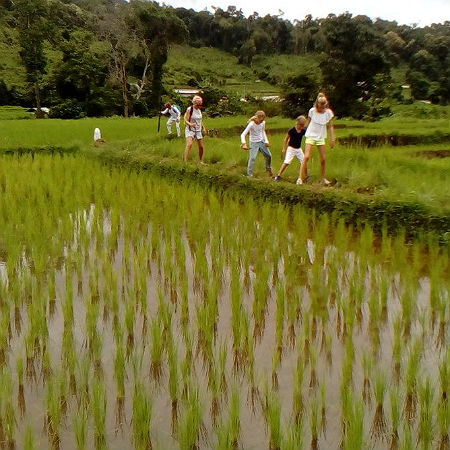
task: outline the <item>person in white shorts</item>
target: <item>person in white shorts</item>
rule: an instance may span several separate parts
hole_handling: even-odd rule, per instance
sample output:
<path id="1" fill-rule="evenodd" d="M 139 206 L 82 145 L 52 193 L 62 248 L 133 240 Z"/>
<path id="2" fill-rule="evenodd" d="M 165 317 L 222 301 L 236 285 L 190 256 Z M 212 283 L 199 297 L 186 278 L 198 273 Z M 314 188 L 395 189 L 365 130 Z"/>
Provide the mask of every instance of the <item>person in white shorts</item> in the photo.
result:
<path id="1" fill-rule="evenodd" d="M 175 123 L 176 128 L 177 132 L 177 137 L 181 136 L 180 126 L 180 122 L 181 112 L 175 105 L 172 105 L 168 102 L 165 106 L 166 109 L 160 112 L 162 115 L 169 114 L 169 118 L 166 125 L 167 126 L 168 134 L 171 135 L 172 133 L 172 123 L 176 122 Z"/>
<path id="2" fill-rule="evenodd" d="M 319 150 L 321 166 L 321 176 L 323 185 L 328 186 L 331 184 L 325 177 L 325 162 L 326 150 L 325 143 L 328 129 L 330 132 L 330 148 L 333 148 L 335 144 L 335 136 L 333 122 L 334 114 L 332 110 L 328 108 L 328 101 L 323 93 L 319 93 L 316 101 L 313 107 L 309 110 L 308 117 L 308 123 L 305 135 L 305 155 L 301 167 L 297 184 L 302 184 L 306 180 L 307 172 L 307 165 L 310 159 L 313 146 L 317 146 Z"/>
<path id="3" fill-rule="evenodd" d="M 301 145 L 302 143 L 302 139 L 304 135 L 306 130 L 305 126 L 307 122 L 306 116 L 300 115 L 302 116 L 297 117 L 295 126 L 290 129 L 289 130 L 284 140 L 283 145 L 282 153 L 285 157 L 284 161 L 278 173 L 274 178 L 275 181 L 281 181 L 281 175 L 285 170 L 291 163 L 295 157 L 299 160 L 300 164 L 302 163 L 304 156 Z"/>
<path id="4" fill-rule="evenodd" d="M 195 95 L 192 101 L 192 106 L 188 107 L 184 116 L 184 120 L 186 124 L 185 130 L 186 146 L 184 157 L 185 163 L 189 160 L 191 148 L 194 140 L 197 140 L 199 159 L 200 164 L 204 164 L 202 159 L 204 151 L 203 142 L 203 134 L 206 134 L 206 129 L 203 124 L 201 108 L 203 103 L 202 97 Z"/>

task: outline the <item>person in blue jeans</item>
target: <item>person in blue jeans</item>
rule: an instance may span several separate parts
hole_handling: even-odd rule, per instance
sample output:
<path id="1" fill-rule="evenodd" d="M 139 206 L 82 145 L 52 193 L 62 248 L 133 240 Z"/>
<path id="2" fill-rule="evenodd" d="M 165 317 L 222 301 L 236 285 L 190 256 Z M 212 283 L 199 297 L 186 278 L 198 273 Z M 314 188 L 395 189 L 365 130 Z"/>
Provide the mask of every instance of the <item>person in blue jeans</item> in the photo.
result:
<path id="1" fill-rule="evenodd" d="M 261 152 L 265 158 L 266 162 L 266 169 L 269 175 L 273 177 L 273 172 L 271 165 L 272 156 L 269 147 L 269 141 L 265 129 L 265 118 L 266 116 L 264 111 L 257 111 L 254 116 L 250 118 L 247 126 L 241 135 L 241 147 L 246 150 L 250 150 L 247 171 L 247 176 L 251 178 L 253 175 L 254 166 L 256 158 L 259 152 Z M 246 137 L 249 133 L 249 138 L 250 148 L 246 142 Z"/>

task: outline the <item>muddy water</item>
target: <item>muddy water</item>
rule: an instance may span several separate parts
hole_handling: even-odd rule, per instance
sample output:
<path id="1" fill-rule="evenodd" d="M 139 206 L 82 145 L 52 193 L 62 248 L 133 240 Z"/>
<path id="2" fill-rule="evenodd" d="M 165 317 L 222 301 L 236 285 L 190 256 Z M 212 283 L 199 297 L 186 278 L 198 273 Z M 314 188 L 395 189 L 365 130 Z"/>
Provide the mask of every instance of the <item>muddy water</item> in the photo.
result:
<path id="1" fill-rule="evenodd" d="M 319 448 L 339 448 L 342 437 L 340 387 L 342 365 L 345 355 L 342 337 L 336 331 L 338 324 L 338 308 L 329 306 L 327 323 L 318 326 L 316 337 L 311 339 L 311 347 L 315 347 L 318 353 L 317 366 L 318 381 L 326 385 L 326 424 L 319 438 Z M 229 349 L 227 365 L 227 379 L 229 386 L 237 386 L 241 394 L 241 428 L 240 447 L 248 449 L 268 448 L 269 438 L 262 407 L 258 401 L 253 409 L 250 398 L 250 387 L 243 371 L 234 372 L 232 357 L 232 317 L 230 303 L 230 269 L 226 267 L 223 274 L 223 283 L 219 298 L 219 313 L 217 319 L 217 342 L 227 342 Z M 103 321 L 101 313 L 97 325 L 99 333 L 102 337 L 102 376 L 107 394 L 106 438 L 108 449 L 133 448 L 131 429 L 132 411 L 131 403 L 133 379 L 130 360 L 127 369 L 128 377 L 122 424 L 118 426 L 116 422 L 116 383 L 114 379 L 114 364 L 115 344 L 111 316 Z M 149 355 L 150 336 L 142 334 L 143 317 L 137 312 L 134 329 L 136 347 L 144 349 L 143 377 L 153 398 L 152 437 L 155 445 L 165 448 L 178 448 L 177 436 L 172 433 L 172 410 L 168 387 L 168 370 L 166 357 L 161 381 L 157 383 L 150 378 Z M 270 278 L 264 329 L 255 346 L 255 363 L 257 382 L 262 397 L 265 381 L 272 387 L 272 357 L 276 344 L 276 286 L 271 273 Z M 32 423 L 38 438 L 38 448 L 47 448 L 50 442 L 44 430 L 46 386 L 36 361 L 36 379 L 25 383 L 25 413 L 18 416 L 17 444 L 20 449 L 25 426 Z M 89 274 L 97 262 L 96 246 L 93 242 L 89 247 L 89 261 L 79 282 L 77 275 L 73 274 L 74 298 L 74 337 L 78 355 L 87 355 L 85 323 L 86 311 L 85 298 L 89 296 Z M 293 373 L 303 342 L 297 340 L 294 349 L 289 342 L 285 325 L 281 365 L 278 371 L 278 392 L 282 402 L 282 418 L 284 424 L 288 424 L 292 414 Z M 54 314 L 48 320 L 50 354 L 54 370 L 59 371 L 64 320 L 61 307 L 66 293 L 66 267 L 56 273 L 57 296 Z M 380 333 L 380 352 L 375 363 L 391 374 L 393 337 L 392 319 L 401 310 L 394 281 L 389 294 L 387 320 Z M 353 375 L 354 393 L 362 393 L 363 377 L 361 361 L 363 352 L 371 352 L 368 328 L 368 305 L 363 302 L 361 323 L 354 330 L 355 361 Z M 210 414 L 211 395 L 206 388 L 208 381 L 199 355 L 194 362 L 195 378 L 201 388 L 204 410 L 203 418 L 206 431 L 199 442 L 202 449 L 216 446 L 215 431 Z M 444 351 L 436 348 L 436 333 L 425 329 L 423 370 L 435 377 L 438 363 Z M 147 279 L 148 291 L 147 295 L 149 318 L 156 316 L 158 309 L 158 288 L 166 277 L 163 270 L 158 276 L 158 267 L 153 260 Z M 68 415 L 63 418 L 60 436 L 60 448 L 76 448 L 72 425 L 73 415 L 78 412 L 75 396 L 68 395 Z M 316 394 L 320 399 L 320 388 L 310 388 L 311 365 L 306 362 L 303 387 L 305 404 L 304 433 L 305 448 L 310 441 L 309 422 L 310 403 Z M 189 327 L 195 340 L 197 333 L 194 303 L 201 299 L 201 293 L 194 287 L 193 258 L 185 241 L 191 307 Z M 14 371 L 16 355 L 23 354 L 23 337 L 28 325 L 26 310 L 22 309 L 22 325 L 20 331 L 13 329 L 9 365 Z M 301 299 L 301 314 L 294 326 L 297 339 L 304 333 L 304 314 L 311 308 L 307 285 L 299 286 Z M 242 279 L 243 306 L 251 315 L 253 300 L 252 292 L 258 275 L 250 268 L 250 286 L 246 289 Z M 184 356 L 185 349 L 180 326 L 180 308 L 173 309 L 172 330 L 179 347 L 180 357 Z M 429 280 L 422 277 L 416 296 L 417 306 L 426 311 L 429 295 Z M 124 236 L 122 236 L 112 262 L 116 273 L 123 273 Z M 323 336 L 332 336 L 331 362 L 321 350 Z M 365 406 L 365 419 L 367 434 L 374 414 L 374 404 Z M 386 441 L 373 440 L 373 448 L 386 448 Z M 412 333 L 419 336 L 424 331 L 415 322 Z M 89 429 L 88 442 L 93 442 L 92 418 Z M 228 411 L 227 401 L 221 403 L 221 410 Z M 315 244 L 310 241 L 310 257 Z M 122 283 L 118 282 L 117 290 L 122 292 Z M 282 266 L 287 265 L 290 261 L 282 261 Z M 101 300 L 99 311 L 104 311 Z M 104 285 L 106 281 L 101 279 L 98 283 Z M 122 307 L 119 316 L 125 314 Z M 253 329 L 254 323 L 251 318 L 250 324 Z M 81 290 L 77 292 L 80 283 Z"/>

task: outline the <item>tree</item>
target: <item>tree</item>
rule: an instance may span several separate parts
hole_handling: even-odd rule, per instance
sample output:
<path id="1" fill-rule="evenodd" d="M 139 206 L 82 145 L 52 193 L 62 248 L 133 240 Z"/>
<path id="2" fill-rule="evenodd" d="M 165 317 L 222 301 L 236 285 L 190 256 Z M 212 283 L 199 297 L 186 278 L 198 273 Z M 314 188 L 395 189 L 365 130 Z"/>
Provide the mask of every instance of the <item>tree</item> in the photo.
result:
<path id="1" fill-rule="evenodd" d="M 352 19 L 351 14 L 347 13 L 336 17 L 331 15 L 323 25 L 326 42 L 325 57 L 320 65 L 323 75 L 324 87 L 337 113 L 341 116 L 363 117 L 368 106 L 364 103 L 373 96 L 375 90 L 379 88 L 376 82 L 376 74 L 389 72 L 390 67 L 384 54 L 382 36 L 377 34 L 370 24 L 370 20 L 363 17 Z"/>
<path id="2" fill-rule="evenodd" d="M 41 85 L 42 77 L 46 70 L 47 60 L 44 51 L 44 44 L 48 30 L 48 5 L 46 0 L 17 0 L 13 3 L 17 26 L 19 30 L 19 40 L 21 49 L 19 53 L 27 73 L 27 80 L 33 84 L 37 111 L 36 112 L 36 117 L 43 117 L 41 106 Z"/>
<path id="3" fill-rule="evenodd" d="M 315 74 L 302 73 L 300 74 L 288 77 L 284 84 L 282 86 L 282 95 L 284 99 L 282 106 L 283 115 L 291 118 L 295 118 L 301 114 L 306 114 L 316 99 L 319 89 L 319 85 Z"/>
<path id="4" fill-rule="evenodd" d="M 160 102 L 164 89 L 162 83 L 163 67 L 167 60 L 170 45 L 183 42 L 187 36 L 187 29 L 182 20 L 177 17 L 172 10 L 160 7 L 155 3 L 136 1 L 131 1 L 130 6 L 132 9 L 132 25 L 136 38 L 140 45 L 147 62 L 145 71 L 141 79 L 141 86 L 146 83 L 148 67 L 151 69 L 150 88 L 151 93 L 150 102 L 153 109 L 157 110 L 161 107 Z"/>

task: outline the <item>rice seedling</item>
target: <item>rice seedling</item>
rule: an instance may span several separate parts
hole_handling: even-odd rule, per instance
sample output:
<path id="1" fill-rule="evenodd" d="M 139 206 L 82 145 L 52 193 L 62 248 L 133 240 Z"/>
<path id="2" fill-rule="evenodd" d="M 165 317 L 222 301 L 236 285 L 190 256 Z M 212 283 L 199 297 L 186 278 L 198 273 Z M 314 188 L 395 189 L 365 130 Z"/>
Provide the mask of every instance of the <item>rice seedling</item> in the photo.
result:
<path id="1" fill-rule="evenodd" d="M 133 413 L 132 417 L 133 439 L 136 448 L 147 450 L 152 450 L 151 432 L 152 404 L 150 397 L 143 385 L 139 382 L 135 382 L 132 407 Z"/>
<path id="2" fill-rule="evenodd" d="M 424 449 L 427 450 L 433 448 L 432 444 L 434 435 L 434 426 L 435 426 L 433 418 L 434 412 L 434 388 L 432 387 L 431 380 L 427 377 L 419 386 L 418 390 L 419 392 L 419 398 L 420 410 L 418 428 L 418 439 Z"/>
<path id="3" fill-rule="evenodd" d="M 346 417 L 346 431 L 344 440 L 342 448 L 344 449 L 361 450 L 365 447 L 364 442 L 364 408 L 362 400 L 355 400 L 351 402 L 350 407 L 349 413 Z"/>
<path id="4" fill-rule="evenodd" d="M 363 381 L 363 385 L 362 396 L 364 403 L 370 405 L 371 403 L 371 384 L 370 380 L 373 367 L 373 359 L 369 353 L 365 352 L 363 355 L 362 364 L 364 377 Z"/>
<path id="5" fill-rule="evenodd" d="M 35 450 L 35 441 L 34 430 L 32 426 L 28 425 L 25 430 L 24 436 L 23 445 L 24 450 Z"/>
<path id="6" fill-rule="evenodd" d="M 107 400 L 105 387 L 101 381 L 94 380 L 92 388 L 92 392 L 91 407 L 94 420 L 94 444 L 96 450 L 102 450 L 106 448 L 106 418 Z"/>
<path id="7" fill-rule="evenodd" d="M 16 360 L 16 367 L 18 383 L 18 392 L 17 401 L 20 413 L 23 415 L 26 410 L 26 405 L 24 391 L 24 363 L 22 357 L 18 357 Z"/>
<path id="8" fill-rule="evenodd" d="M 87 438 L 88 420 L 88 414 L 85 408 L 81 407 L 73 416 L 72 422 L 77 446 L 77 450 L 86 450 L 87 448 L 86 442 Z"/>
<path id="9" fill-rule="evenodd" d="M 375 413 L 372 424 L 371 431 L 372 436 L 376 439 L 380 439 L 384 440 L 386 436 L 387 427 L 383 404 L 386 391 L 387 387 L 387 378 L 385 373 L 381 370 L 377 369 L 375 373 L 374 388 L 374 395 L 376 403 L 376 408 Z"/>
<path id="10" fill-rule="evenodd" d="M 60 446 L 60 429 L 62 417 L 61 403 L 59 394 L 57 381 L 53 377 L 47 381 L 47 388 L 46 399 L 47 407 L 45 420 L 45 424 L 44 424 L 51 442 L 51 445 L 54 450 L 58 450 Z"/>
<path id="11" fill-rule="evenodd" d="M 151 341 L 150 354 L 151 358 L 150 371 L 150 375 L 153 380 L 158 383 L 161 379 L 163 366 L 162 363 L 162 359 L 164 347 L 163 338 L 163 332 L 161 328 L 161 324 L 160 319 L 157 318 L 153 319 L 152 318 L 150 336 L 151 334 Z"/>
<path id="12" fill-rule="evenodd" d="M 183 407 L 180 414 L 180 418 L 178 424 L 178 441 L 181 450 L 194 450 L 199 448 L 199 444 L 200 438 L 203 432 L 203 403 L 201 399 L 198 387 L 192 384 L 189 388 L 189 394 L 187 399 L 183 403 Z"/>
<path id="13" fill-rule="evenodd" d="M 125 391 L 126 367 L 125 353 L 126 351 L 122 343 L 118 342 L 116 346 L 116 353 L 114 361 L 114 374 L 116 382 L 116 387 L 117 391 L 116 398 L 116 409 L 115 413 L 116 421 L 116 429 L 122 429 L 124 421 L 124 413 Z"/>
<path id="14" fill-rule="evenodd" d="M 393 329 L 394 327 L 394 340 L 392 353 L 393 365 L 393 369 L 394 381 L 398 384 L 400 379 L 401 365 L 403 349 L 402 330 L 402 326 L 401 317 L 397 316 L 394 320 Z"/>
<path id="15" fill-rule="evenodd" d="M 422 343 L 417 339 L 413 344 L 410 350 L 406 371 L 405 377 L 406 389 L 406 393 L 404 409 L 404 413 L 409 423 L 412 423 L 416 417 L 417 403 L 417 379 L 420 367 L 420 359 L 422 348 Z"/>
<path id="16" fill-rule="evenodd" d="M 389 391 L 390 404 L 391 418 L 391 431 L 390 450 L 398 450 L 399 440 L 399 427 L 401 416 L 401 401 L 400 394 L 397 387 L 391 387 Z"/>
<path id="17" fill-rule="evenodd" d="M 444 450 L 449 448 L 450 446 L 449 432 L 450 426 L 450 404 L 448 400 L 444 401 L 438 402 L 437 417 L 437 422 L 439 430 L 439 450 Z"/>
<path id="18" fill-rule="evenodd" d="M 283 434 L 281 428 L 281 404 L 279 396 L 276 392 L 271 391 L 266 393 L 267 415 L 267 423 L 268 425 L 270 438 L 269 439 L 269 450 L 278 450 L 281 448 L 282 436 Z"/>
<path id="19" fill-rule="evenodd" d="M 319 446 L 319 433 L 320 429 L 319 418 L 319 400 L 315 394 L 311 402 L 310 411 L 310 423 L 311 439 L 310 448 L 313 450 L 318 450 Z"/>

